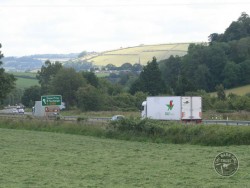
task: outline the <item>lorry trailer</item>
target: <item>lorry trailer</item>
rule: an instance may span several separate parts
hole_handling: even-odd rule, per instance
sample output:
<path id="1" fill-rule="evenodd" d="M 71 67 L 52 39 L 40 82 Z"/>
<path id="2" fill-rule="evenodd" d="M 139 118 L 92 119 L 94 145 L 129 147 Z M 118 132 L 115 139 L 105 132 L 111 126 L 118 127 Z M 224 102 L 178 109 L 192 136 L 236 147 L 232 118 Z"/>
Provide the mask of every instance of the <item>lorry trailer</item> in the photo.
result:
<path id="1" fill-rule="evenodd" d="M 147 98 L 142 104 L 142 108 L 141 117 L 143 118 L 147 118 L 157 120 L 179 120 L 187 122 L 190 121 L 201 122 L 202 120 L 202 98 L 199 96 L 152 96 Z"/>

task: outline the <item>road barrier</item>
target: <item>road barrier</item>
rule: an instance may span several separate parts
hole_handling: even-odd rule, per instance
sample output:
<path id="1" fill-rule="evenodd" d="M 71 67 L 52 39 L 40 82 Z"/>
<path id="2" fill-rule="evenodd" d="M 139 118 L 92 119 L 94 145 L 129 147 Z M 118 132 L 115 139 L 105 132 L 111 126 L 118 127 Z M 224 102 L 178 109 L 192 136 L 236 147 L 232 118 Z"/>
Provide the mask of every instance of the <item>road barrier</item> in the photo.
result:
<path id="1" fill-rule="evenodd" d="M 203 120 L 203 122 L 202 120 L 203 124 L 214 124 L 218 125 L 216 124 L 225 125 L 245 125 L 249 126 L 250 125 L 250 121 L 233 120 L 232 120 Z"/>
<path id="2" fill-rule="evenodd" d="M 206 125 L 213 125 L 211 124 L 218 125 L 229 125 L 244 126 L 248 126 L 250 125 L 250 121 L 232 120 L 202 120 L 202 123 Z M 45 119 L 45 117 L 35 117 L 31 115 L 27 114 L 20 114 L 14 113 L 16 114 L 10 113 L 0 113 L 0 117 L 17 118 L 23 118 L 23 119 L 27 118 L 27 116 L 38 119 Z M 111 120 L 111 117 L 85 117 L 87 118 L 82 118 L 83 121 L 94 122 L 107 122 Z M 52 119 L 58 117 L 59 117 L 60 120 L 69 121 L 76 121 L 81 120 L 81 117 L 77 116 L 54 116 L 48 119 Z"/>

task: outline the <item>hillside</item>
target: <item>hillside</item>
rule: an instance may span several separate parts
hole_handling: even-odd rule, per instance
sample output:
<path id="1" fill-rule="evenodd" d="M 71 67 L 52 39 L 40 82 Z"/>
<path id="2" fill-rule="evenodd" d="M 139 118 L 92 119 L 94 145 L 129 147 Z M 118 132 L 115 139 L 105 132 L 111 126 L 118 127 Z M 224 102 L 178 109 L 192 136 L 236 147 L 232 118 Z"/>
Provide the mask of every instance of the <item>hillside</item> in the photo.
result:
<path id="1" fill-rule="evenodd" d="M 39 85 L 38 80 L 36 78 L 36 73 L 26 72 L 8 72 L 14 75 L 17 80 L 16 83 L 16 87 L 20 89 L 25 89 L 35 85 Z"/>
<path id="2" fill-rule="evenodd" d="M 249 93 L 250 93 L 250 85 L 246 85 L 244 86 L 238 87 L 230 89 L 226 89 L 225 91 L 226 95 L 230 94 L 231 93 L 241 96 L 245 95 Z M 217 96 L 217 93 L 215 92 L 210 93 L 211 96 Z"/>
<path id="3" fill-rule="evenodd" d="M 90 62 L 94 65 L 100 66 L 104 66 L 108 64 L 112 64 L 116 66 L 120 66 L 125 63 L 129 63 L 133 64 L 138 63 L 144 65 L 149 61 L 151 61 L 154 56 L 159 60 L 167 59 L 170 55 L 177 55 L 182 56 L 186 54 L 190 43 L 174 43 L 173 44 L 169 44 L 147 45 L 143 45 L 132 47 L 117 49 L 118 50 L 107 51 L 100 53 L 96 53 L 88 55 L 76 60 L 77 61 L 82 60 Z"/>
<path id="4" fill-rule="evenodd" d="M 18 72 L 33 71 L 35 72 L 41 68 L 43 64 L 46 60 L 50 60 L 52 62 L 58 61 L 62 62 L 67 61 L 70 59 L 78 57 L 78 54 L 80 53 L 72 53 L 68 54 L 46 54 L 34 55 L 18 57 L 5 57 L 2 59 L 3 65 L 2 65 L 5 70 L 7 71 L 14 72 Z"/>

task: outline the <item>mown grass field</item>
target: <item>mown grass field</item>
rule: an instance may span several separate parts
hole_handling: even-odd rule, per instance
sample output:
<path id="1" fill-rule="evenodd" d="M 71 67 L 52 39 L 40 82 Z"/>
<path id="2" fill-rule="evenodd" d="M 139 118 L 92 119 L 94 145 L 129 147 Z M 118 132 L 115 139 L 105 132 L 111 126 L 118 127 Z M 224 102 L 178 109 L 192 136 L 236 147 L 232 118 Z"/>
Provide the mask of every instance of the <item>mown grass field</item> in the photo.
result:
<path id="1" fill-rule="evenodd" d="M 154 56 L 156 57 L 158 61 L 161 60 L 166 59 L 171 55 L 177 55 L 182 56 L 186 54 L 190 43 L 172 43 L 174 44 L 170 44 L 148 45 L 144 45 L 132 47 L 117 49 L 118 50 L 107 51 L 102 53 L 97 56 L 93 56 L 87 57 L 87 60 L 93 62 L 94 65 L 104 66 L 108 64 L 112 64 L 116 66 L 120 66 L 125 63 L 129 63 L 133 64 L 138 63 L 140 62 L 142 65 L 146 65 L 148 61 L 151 61 Z"/>
<path id="2" fill-rule="evenodd" d="M 192 145 L 170 144 L 161 144 L 104 139 L 86 136 L 42 132 L 6 129 L 0 128 L 0 187 L 24 188 L 29 187 L 126 187 L 249 187 L 250 179 L 250 146 L 239 146 L 213 147 Z M 232 152 L 237 156 L 240 163 L 240 167 L 237 173 L 231 177 L 220 177 L 214 170 L 213 165 L 213 161 L 216 155 L 224 151 Z"/>

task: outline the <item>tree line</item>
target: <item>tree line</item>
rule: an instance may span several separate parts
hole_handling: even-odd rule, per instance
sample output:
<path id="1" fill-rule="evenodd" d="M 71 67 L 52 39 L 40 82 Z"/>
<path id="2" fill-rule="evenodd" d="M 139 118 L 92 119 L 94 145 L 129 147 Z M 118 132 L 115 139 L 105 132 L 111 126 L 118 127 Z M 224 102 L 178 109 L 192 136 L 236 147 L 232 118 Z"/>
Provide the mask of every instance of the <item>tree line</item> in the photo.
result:
<path id="1" fill-rule="evenodd" d="M 189 91 L 194 91 L 201 89 L 208 92 L 215 91 L 216 86 L 222 84 L 226 89 L 244 85 L 250 84 L 250 19 L 248 15 L 244 13 L 242 13 L 237 22 L 233 22 L 226 30 L 224 34 L 220 34 L 222 39 L 219 39 L 210 35 L 211 40 L 209 44 L 191 44 L 188 49 L 188 54 L 182 57 L 174 56 L 160 62 L 159 63 L 160 69 L 162 73 L 162 77 L 166 84 L 168 91 L 172 91 L 177 95 L 182 95 Z"/>
<path id="2" fill-rule="evenodd" d="M 98 78 L 94 72 L 90 72 L 82 71 L 78 72 L 72 68 L 63 67 L 61 63 L 57 62 L 52 64 L 48 59 L 37 74 L 37 79 L 39 80 L 40 86 L 33 86 L 25 90 L 22 99 L 23 104 L 26 106 L 30 106 L 34 105 L 34 101 L 40 100 L 41 95 L 47 95 L 60 94 L 68 109 L 77 108 L 83 111 L 113 110 L 135 110 L 140 107 L 142 101 L 146 98 L 146 94 L 141 92 L 136 93 L 135 95 L 131 95 L 124 90 L 120 84 L 114 84 L 110 82 L 105 78 Z"/>

